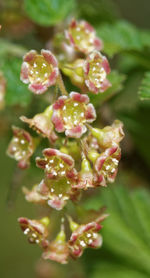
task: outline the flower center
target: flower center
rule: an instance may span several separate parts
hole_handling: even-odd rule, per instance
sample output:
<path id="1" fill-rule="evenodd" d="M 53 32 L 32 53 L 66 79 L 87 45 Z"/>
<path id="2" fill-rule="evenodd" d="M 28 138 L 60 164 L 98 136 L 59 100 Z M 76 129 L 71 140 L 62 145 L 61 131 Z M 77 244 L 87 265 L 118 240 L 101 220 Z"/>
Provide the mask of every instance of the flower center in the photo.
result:
<path id="1" fill-rule="evenodd" d="M 101 59 L 97 59 L 89 63 L 90 65 L 90 67 L 88 75 L 90 79 L 94 84 L 97 88 L 100 88 L 102 83 L 105 79 L 106 77 L 106 73 L 104 69 L 101 65 Z"/>
<path id="2" fill-rule="evenodd" d="M 30 62 L 29 73 L 29 77 L 31 84 L 32 82 L 37 83 L 45 83 L 49 77 L 52 71 L 52 66 L 46 61 L 42 55 L 38 55 Z"/>
<path id="3" fill-rule="evenodd" d="M 46 172 L 50 174 L 51 173 L 55 176 L 62 176 L 66 175 L 66 171 L 68 167 L 68 166 L 61 158 L 56 156 L 53 156 L 49 159 L 48 159 L 46 167 Z"/>
<path id="4" fill-rule="evenodd" d="M 86 248 L 87 246 L 92 244 L 94 240 L 96 240 L 98 236 L 98 234 L 91 230 L 87 231 L 89 232 L 84 232 L 80 237 L 79 235 L 79 239 L 78 237 L 76 244 L 77 242 L 77 245 L 81 246 L 82 248 Z"/>
<path id="5" fill-rule="evenodd" d="M 74 41 L 77 46 L 83 49 L 86 49 L 87 47 L 92 45 L 93 41 L 93 35 L 89 30 L 85 30 L 84 26 L 80 25 L 79 25 L 75 28 L 71 29 L 71 33 Z"/>
<path id="6" fill-rule="evenodd" d="M 69 197 L 69 195 L 68 195 L 70 191 L 71 187 L 71 182 L 66 177 L 62 177 L 56 180 L 48 179 L 46 180 L 46 184 L 48 187 L 50 191 L 50 195 L 55 195 L 59 197 L 59 199 L 61 199 L 65 197 L 66 197 L 67 200 Z"/>
<path id="7" fill-rule="evenodd" d="M 82 103 L 76 102 L 69 99 L 70 100 L 66 100 L 65 104 L 62 111 L 62 115 L 66 129 L 68 127 L 76 126 L 81 123 L 85 122 L 85 105 Z"/>
<path id="8" fill-rule="evenodd" d="M 110 158 L 106 159 L 105 163 L 103 164 L 102 171 L 104 171 L 104 175 L 105 177 L 108 176 L 112 175 L 114 173 L 118 166 L 119 161 L 115 158 L 111 157 L 108 157 Z"/>
<path id="9" fill-rule="evenodd" d="M 23 136 L 19 136 L 21 137 L 14 137 L 12 143 L 13 147 L 12 148 L 12 154 L 17 161 L 18 161 L 26 157 L 28 153 L 29 143 L 27 140 L 25 140 Z"/>

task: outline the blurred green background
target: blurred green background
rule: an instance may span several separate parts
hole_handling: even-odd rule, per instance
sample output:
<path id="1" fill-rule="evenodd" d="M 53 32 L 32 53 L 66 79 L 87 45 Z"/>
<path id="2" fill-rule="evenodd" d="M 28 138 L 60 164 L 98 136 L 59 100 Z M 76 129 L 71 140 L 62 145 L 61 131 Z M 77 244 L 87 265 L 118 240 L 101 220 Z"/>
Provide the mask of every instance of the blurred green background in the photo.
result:
<path id="1" fill-rule="evenodd" d="M 101 1 L 96 0 L 70 1 L 66 6 L 66 1 L 54 1 L 57 7 L 50 10 L 50 16 L 45 7 L 51 0 L 44 1 L 28 0 L 23 1 L 9 0 L 0 0 L 0 22 L 2 29 L 0 43 L 0 66 L 7 80 L 6 107 L 0 113 L 0 163 L 1 167 L 0 206 L 1 221 L 0 238 L 1 245 L 0 260 L 0 277 L 5 278 L 35 277 L 40 278 L 55 278 L 60 276 L 71 278 L 106 278 L 114 276 L 116 278 L 146 278 L 150 277 L 150 178 L 150 100 L 141 101 L 146 90 L 148 100 L 150 97 L 150 75 L 147 75 L 146 83 L 141 83 L 145 75 L 150 72 L 150 0 L 127 0 Z M 41 98 L 32 99 L 31 93 L 27 89 L 19 80 L 19 74 L 22 56 L 26 49 L 43 48 L 53 33 L 53 26 L 68 16 L 73 15 L 87 20 L 93 24 L 99 35 L 104 39 L 105 52 L 111 60 L 111 64 L 115 71 L 111 77 L 113 81 L 113 91 L 107 93 L 99 99 L 101 106 L 98 112 L 104 124 L 111 123 L 112 119 L 117 117 L 123 121 L 125 126 L 126 137 L 122 145 L 123 155 L 118 175 L 115 184 L 106 189 L 98 190 L 97 194 L 85 202 L 84 207 L 97 209 L 102 205 L 106 205 L 110 216 L 105 222 L 103 230 L 104 244 L 100 250 L 87 250 L 78 262 L 70 262 L 68 266 L 60 266 L 55 263 L 39 261 L 41 253 L 39 247 L 28 244 L 17 223 L 17 218 L 21 216 L 34 217 L 40 213 L 40 208 L 26 202 L 20 187 L 31 185 L 38 181 L 41 173 L 35 168 L 33 157 L 31 169 L 23 173 L 16 169 L 16 162 L 7 157 L 5 152 L 11 136 L 11 124 L 21 125 L 18 119 L 20 115 L 33 115 L 33 111 L 39 111 L 46 104 L 41 102 Z M 98 102 L 96 98 L 91 98 L 94 104 Z M 129 26 L 127 20 L 131 23 L 134 27 Z M 139 44 L 139 35 L 141 39 Z"/>

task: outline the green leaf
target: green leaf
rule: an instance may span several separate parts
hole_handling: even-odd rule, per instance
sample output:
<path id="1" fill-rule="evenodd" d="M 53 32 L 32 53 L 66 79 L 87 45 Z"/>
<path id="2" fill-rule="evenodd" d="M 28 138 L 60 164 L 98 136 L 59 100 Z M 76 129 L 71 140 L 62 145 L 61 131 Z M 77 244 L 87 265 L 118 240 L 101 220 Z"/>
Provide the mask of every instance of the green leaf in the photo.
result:
<path id="1" fill-rule="evenodd" d="M 134 50 L 141 51 L 144 45 L 144 41 L 143 43 L 140 31 L 133 25 L 125 21 L 119 21 L 113 24 L 104 24 L 98 27 L 97 32 L 99 36 L 103 39 L 104 43 L 104 50 L 107 55 L 111 57 L 113 57 L 115 54 L 125 50 Z"/>
<path id="2" fill-rule="evenodd" d="M 109 275 L 119 278 L 133 277 L 138 278 L 150 277 L 150 237 L 149 233 L 150 229 L 150 221 L 149 217 L 150 211 L 150 202 L 149 204 L 150 193 L 144 189 L 137 189 L 133 191 L 121 186 L 112 185 L 108 188 L 101 189 L 101 194 L 97 192 L 96 197 L 92 197 L 83 204 L 86 209 L 99 209 L 102 205 L 107 207 L 107 211 L 110 215 L 107 220 L 105 220 L 102 232 L 104 241 L 102 249 L 98 250 L 95 263 L 99 263 L 98 272 L 103 277 L 110 277 Z M 90 277 L 94 278 L 98 277 L 96 266 L 92 267 L 93 273 Z M 88 254 L 86 259 L 91 260 L 91 266 L 92 264 L 92 252 Z M 109 255 L 109 260 L 104 258 Z M 103 258 L 102 254 L 106 254 Z"/>
<path id="3" fill-rule="evenodd" d="M 1 68 L 3 72 L 6 79 L 7 84 L 6 95 L 6 105 L 14 105 L 18 104 L 22 106 L 25 106 L 29 104 L 31 100 L 32 96 L 32 93 L 28 90 L 27 85 L 23 84 L 20 80 L 20 71 L 21 67 L 22 59 L 17 58 L 13 57 L 9 57 L 5 59 L 3 59 L 3 64 L 2 62 Z"/>
<path id="4" fill-rule="evenodd" d="M 150 99 L 150 72 L 146 72 L 145 75 L 145 77 L 143 79 L 139 88 L 139 93 L 138 91 L 140 99 L 143 100 Z"/>
<path id="5" fill-rule="evenodd" d="M 65 1 L 67 0 L 25 0 L 24 5 L 25 10 L 27 14 L 32 20 L 40 25 L 47 26 L 53 25 L 58 23 L 64 20 L 68 14 L 70 14 L 75 8 L 75 1 L 73 0 Z"/>
<path id="6" fill-rule="evenodd" d="M 125 76 L 124 74 L 120 74 L 116 71 L 114 69 L 108 76 L 109 81 L 111 82 L 112 86 L 109 88 L 104 92 L 97 95 L 95 95 L 91 93 L 89 94 L 90 100 L 94 105 L 94 106 L 98 106 L 105 101 L 106 101 L 121 90 L 123 86 L 123 81 L 125 80 Z"/>

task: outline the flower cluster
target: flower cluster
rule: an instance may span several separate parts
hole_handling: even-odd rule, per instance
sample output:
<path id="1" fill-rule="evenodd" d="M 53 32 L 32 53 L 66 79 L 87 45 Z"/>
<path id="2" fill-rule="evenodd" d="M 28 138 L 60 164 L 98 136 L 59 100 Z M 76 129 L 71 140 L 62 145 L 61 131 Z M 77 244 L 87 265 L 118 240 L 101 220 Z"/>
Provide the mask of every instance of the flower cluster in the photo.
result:
<path id="1" fill-rule="evenodd" d="M 42 248 L 43 252 L 42 256 L 45 260 L 49 259 L 63 264 L 67 264 L 70 257 L 77 258 L 81 256 L 86 248 L 99 248 L 102 244 L 102 236 L 98 233 L 102 227 L 101 223 L 107 216 L 106 214 L 102 214 L 97 218 L 92 221 L 85 224 L 80 225 L 75 222 L 69 216 L 69 222 L 71 233 L 70 237 L 66 240 L 66 234 L 64 228 L 64 224 L 61 224 L 60 232 L 57 234 L 56 238 L 52 240 L 50 239 L 49 224 L 49 218 L 45 217 L 39 220 L 33 220 L 26 218 L 22 217 L 18 219 L 18 221 L 23 232 L 27 236 L 29 243 L 38 244 Z"/>
<path id="2" fill-rule="evenodd" d="M 42 170 L 43 176 L 31 189 L 23 187 L 23 191 L 28 202 L 39 204 L 50 212 L 57 213 L 61 210 L 61 217 L 62 221 L 60 231 L 55 239 L 51 239 L 51 231 L 54 226 L 49 224 L 49 218 L 45 217 L 39 220 L 31 220 L 27 218 L 19 218 L 19 223 L 23 232 L 27 235 L 29 242 L 38 244 L 43 250 L 42 258 L 53 260 L 63 264 L 68 262 L 69 257 L 76 258 L 80 257 L 86 248 L 96 248 L 102 246 L 102 236 L 98 233 L 102 228 L 101 223 L 107 215 L 102 215 L 99 213 L 89 221 L 85 223 L 79 219 L 80 224 L 75 223 L 68 212 L 69 202 L 71 201 L 76 205 L 84 192 L 91 188 L 106 186 L 110 183 L 114 182 L 118 169 L 118 165 L 121 157 L 121 152 L 120 143 L 124 136 L 123 125 L 119 120 L 115 120 L 111 126 L 107 126 L 101 129 L 90 126 L 96 120 L 96 111 L 87 94 L 89 91 L 95 94 L 102 93 L 111 85 L 107 77 L 110 72 L 109 64 L 106 57 L 99 52 L 103 46 L 102 41 L 96 37 L 96 33 L 91 25 L 84 21 L 77 21 L 73 19 L 59 40 L 55 40 L 57 51 L 56 56 L 49 50 L 42 50 L 40 55 L 34 50 L 29 51 L 24 57 L 21 69 L 21 80 L 25 83 L 29 83 L 29 90 L 38 95 L 47 91 L 49 86 L 54 86 L 54 94 L 53 101 L 41 112 L 29 118 L 22 116 L 20 118 L 23 123 L 27 123 L 33 130 L 43 137 L 48 139 L 48 145 L 43 151 L 43 157 L 36 157 L 36 166 Z M 7 154 L 18 161 L 18 165 L 22 170 L 30 166 L 30 158 L 34 152 L 35 148 L 40 140 L 31 136 L 28 132 L 21 128 L 13 127 L 13 137 L 8 147 Z M 72 92 L 68 93 L 64 84 L 61 72 L 70 77 L 73 84 L 80 88 L 80 92 Z M 65 231 L 65 223 L 64 218 L 69 220 L 71 233 L 66 236 Z M 63 58 L 59 59 L 63 50 Z"/>

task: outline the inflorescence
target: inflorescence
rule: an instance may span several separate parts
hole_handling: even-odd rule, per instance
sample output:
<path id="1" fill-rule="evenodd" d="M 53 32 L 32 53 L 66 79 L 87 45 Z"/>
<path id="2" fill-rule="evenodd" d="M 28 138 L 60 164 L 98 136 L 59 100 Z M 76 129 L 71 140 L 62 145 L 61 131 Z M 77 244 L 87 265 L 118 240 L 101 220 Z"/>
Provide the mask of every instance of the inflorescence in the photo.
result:
<path id="1" fill-rule="evenodd" d="M 67 211 L 67 205 L 70 199 L 77 206 L 82 194 L 89 189 L 104 186 L 106 187 L 108 183 L 114 182 L 116 176 L 121 155 L 121 150 L 119 144 L 124 137 L 123 124 L 119 120 L 115 120 L 111 126 L 107 126 L 101 129 L 93 127 L 91 124 L 96 120 L 96 111 L 87 94 L 89 93 L 97 94 L 101 94 L 111 86 L 107 76 L 110 72 L 110 67 L 107 58 L 99 52 L 103 49 L 103 44 L 102 40 L 96 37 L 95 31 L 91 25 L 84 21 L 77 21 L 73 19 L 62 35 L 56 34 L 51 43 L 51 50 L 41 50 L 40 55 L 34 50 L 29 51 L 24 57 L 21 72 L 21 81 L 28 85 L 29 90 L 38 95 L 46 92 L 50 86 L 55 86 L 57 91 L 54 102 L 49 105 L 43 112 L 35 115 L 30 119 L 24 116 L 19 119 L 35 130 L 40 135 L 47 138 L 50 145 L 43 151 L 43 157 L 36 157 L 36 166 L 42 169 L 43 173 L 43 179 L 31 189 L 23 188 L 26 200 L 33 203 L 48 207 L 55 210 L 60 211 L 61 217 L 60 230 L 55 239 L 51 239 L 51 224 L 48 216 L 38 220 L 33 220 L 23 217 L 18 219 L 21 228 L 30 243 L 38 244 L 43 250 L 42 258 L 53 260 L 63 264 L 68 262 L 69 257 L 77 258 L 81 256 L 85 248 L 96 248 L 102 246 L 102 236 L 98 233 L 102 227 L 101 222 L 108 216 L 101 211 L 92 213 L 92 219 L 90 218 L 83 223 L 79 224 L 74 221 Z M 13 126 L 13 137 L 8 147 L 7 154 L 18 162 L 18 168 L 25 169 L 30 166 L 30 158 L 33 154 L 39 142 L 38 138 L 33 138 L 28 132 L 21 128 Z M 72 92 L 68 93 L 64 85 L 61 73 L 69 77 L 73 85 L 79 88 L 80 92 Z M 70 232 L 65 233 L 65 225 L 67 219 L 70 227 Z M 62 94 L 57 98 L 58 91 Z M 88 212 L 89 217 L 92 212 Z"/>

